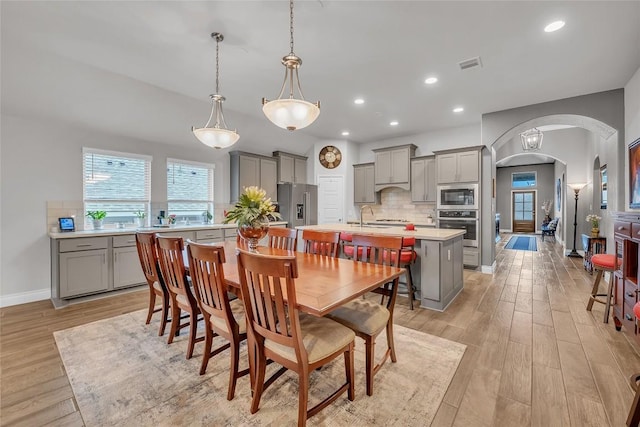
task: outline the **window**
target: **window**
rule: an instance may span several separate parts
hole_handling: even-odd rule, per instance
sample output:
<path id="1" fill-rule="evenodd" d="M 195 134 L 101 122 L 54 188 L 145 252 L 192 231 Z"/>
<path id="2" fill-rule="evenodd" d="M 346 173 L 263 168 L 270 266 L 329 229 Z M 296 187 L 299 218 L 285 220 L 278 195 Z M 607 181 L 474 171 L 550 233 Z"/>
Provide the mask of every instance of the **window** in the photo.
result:
<path id="1" fill-rule="evenodd" d="M 168 211 L 168 215 L 175 215 L 179 219 L 197 220 L 202 218 L 208 210 L 213 215 L 214 165 L 173 159 L 167 159 L 167 189 Z"/>
<path id="2" fill-rule="evenodd" d="M 137 211 L 148 213 L 151 192 L 150 181 L 151 157 L 140 155 L 83 148 L 83 196 L 85 215 L 87 211 L 103 210 L 107 212 L 106 223 L 125 222 L 132 222 Z"/>
<path id="3" fill-rule="evenodd" d="M 512 188 L 519 188 L 536 187 L 536 172 L 520 172 L 518 173 L 512 173 Z"/>

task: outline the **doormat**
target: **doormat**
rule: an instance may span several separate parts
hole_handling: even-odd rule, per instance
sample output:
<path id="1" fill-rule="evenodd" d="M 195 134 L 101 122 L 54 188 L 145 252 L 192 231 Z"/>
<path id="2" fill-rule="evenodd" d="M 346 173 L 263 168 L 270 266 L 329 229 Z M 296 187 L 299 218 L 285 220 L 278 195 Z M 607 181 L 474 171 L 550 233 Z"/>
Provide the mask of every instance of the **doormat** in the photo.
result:
<path id="1" fill-rule="evenodd" d="M 528 236 L 512 236 L 505 247 L 505 249 L 521 250 L 530 251 L 537 251 L 537 244 L 536 237 Z"/>

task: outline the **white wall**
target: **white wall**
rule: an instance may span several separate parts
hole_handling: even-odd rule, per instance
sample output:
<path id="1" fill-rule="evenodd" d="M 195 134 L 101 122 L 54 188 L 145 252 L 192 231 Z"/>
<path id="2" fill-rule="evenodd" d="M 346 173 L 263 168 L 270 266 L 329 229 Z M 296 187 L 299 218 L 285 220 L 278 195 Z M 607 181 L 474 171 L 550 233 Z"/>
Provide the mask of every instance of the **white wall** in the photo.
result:
<path id="1" fill-rule="evenodd" d="M 215 160 L 211 150 L 196 141 L 189 147 L 155 143 L 107 134 L 55 121 L 27 120 L 13 116 L 2 115 L 0 173 L 0 191 L 2 203 L 0 207 L 0 244 L 2 256 L 0 262 L 0 304 L 4 305 L 49 298 L 50 284 L 50 248 L 46 222 L 46 200 L 75 201 L 82 200 L 82 146 L 125 152 L 153 155 L 152 168 L 152 201 L 166 201 L 166 157 L 214 163 L 216 168 L 215 189 L 216 198 L 222 196 L 225 203 L 229 197 L 229 156 L 220 156 Z"/>

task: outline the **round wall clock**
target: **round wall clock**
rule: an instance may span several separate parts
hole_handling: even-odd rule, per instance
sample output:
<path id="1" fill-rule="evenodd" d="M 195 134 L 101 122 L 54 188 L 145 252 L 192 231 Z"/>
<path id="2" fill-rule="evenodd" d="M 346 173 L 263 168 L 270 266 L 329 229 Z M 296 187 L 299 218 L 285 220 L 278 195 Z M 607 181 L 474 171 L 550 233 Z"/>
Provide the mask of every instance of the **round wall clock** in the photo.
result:
<path id="1" fill-rule="evenodd" d="M 342 155 L 340 151 L 337 147 L 333 146 L 326 146 L 319 152 L 319 160 L 322 165 L 323 166 L 328 169 L 332 169 L 338 166 L 342 159 Z"/>

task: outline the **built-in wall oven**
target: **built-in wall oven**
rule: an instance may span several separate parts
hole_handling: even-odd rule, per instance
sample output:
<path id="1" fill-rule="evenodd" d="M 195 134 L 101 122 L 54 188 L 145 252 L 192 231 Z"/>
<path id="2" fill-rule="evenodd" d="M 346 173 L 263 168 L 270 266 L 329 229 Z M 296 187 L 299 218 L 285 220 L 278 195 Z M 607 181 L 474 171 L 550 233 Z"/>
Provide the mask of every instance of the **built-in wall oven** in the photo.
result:
<path id="1" fill-rule="evenodd" d="M 463 245 L 469 247 L 478 247 L 478 242 L 479 220 L 476 210 L 440 210 L 438 213 L 438 227 L 446 229 L 458 229 L 465 230 L 465 233 L 463 237 Z"/>
<path id="2" fill-rule="evenodd" d="M 437 188 L 437 209 L 451 210 L 468 209 L 479 209 L 479 199 L 478 184 L 453 184 L 451 185 L 439 185 Z"/>

